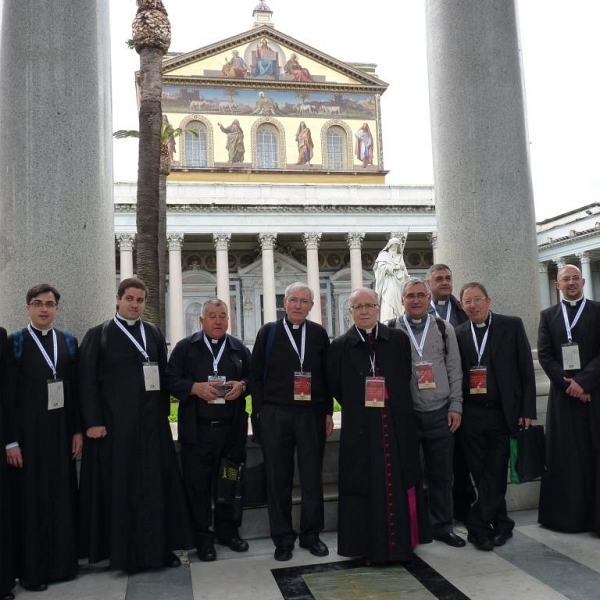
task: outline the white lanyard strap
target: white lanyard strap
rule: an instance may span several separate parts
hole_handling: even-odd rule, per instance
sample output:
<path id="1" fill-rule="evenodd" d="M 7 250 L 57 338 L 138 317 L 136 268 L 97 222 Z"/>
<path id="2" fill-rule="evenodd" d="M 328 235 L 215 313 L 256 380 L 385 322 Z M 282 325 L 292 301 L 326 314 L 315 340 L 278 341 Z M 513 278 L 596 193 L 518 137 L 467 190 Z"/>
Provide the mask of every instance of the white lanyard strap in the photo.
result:
<path id="1" fill-rule="evenodd" d="M 301 341 L 301 348 L 298 352 L 298 348 L 285 319 L 284 318 L 283 323 L 284 327 L 292 346 L 299 358 L 300 362 L 300 367 L 301 373 L 303 370 L 303 365 L 305 356 L 306 340 L 306 323 L 304 322 L 302 326 Z"/>
<path id="2" fill-rule="evenodd" d="M 484 353 L 490 329 L 492 322 L 492 314 L 490 311 L 489 316 L 489 323 L 482 341 L 481 348 L 479 348 L 473 322 L 470 323 L 471 327 L 473 341 L 477 353 L 478 359 L 478 368 L 481 363 L 481 359 Z"/>
<path id="3" fill-rule="evenodd" d="M 54 361 L 52 361 L 45 349 L 41 343 L 38 337 L 33 331 L 30 324 L 27 328 L 31 336 L 34 340 L 40 351 L 45 360 L 52 371 L 55 380 L 57 376 L 57 372 L 56 370 L 58 358 L 57 345 L 57 337 L 54 329 L 52 329 L 53 343 Z"/>
<path id="4" fill-rule="evenodd" d="M 216 358 L 215 357 L 213 350 L 207 336 L 203 334 L 204 341 L 206 345 L 211 353 L 213 357 L 213 370 L 215 375 L 219 374 L 218 373 L 218 365 L 223 354 L 225 347 L 227 339 L 227 335 L 226 335 Z"/>
<path id="5" fill-rule="evenodd" d="M 584 298 L 574 319 L 572 323 L 569 323 L 568 317 L 565 304 L 561 302 L 562 311 L 566 330 L 568 340 L 571 344 L 572 340 L 572 330 L 576 325 L 581 315 L 586 303 L 586 298 Z"/>
<path id="6" fill-rule="evenodd" d="M 406 328 L 408 334 L 414 347 L 418 354 L 421 359 L 423 358 L 423 350 L 426 339 L 427 333 L 429 328 L 430 322 L 429 316 L 426 317 L 426 322 L 419 345 L 416 340 L 415 336 L 405 314 L 403 318 Z"/>
<path id="7" fill-rule="evenodd" d="M 150 362 L 150 358 L 146 351 L 146 341 L 144 325 L 140 319 L 140 329 L 141 335 L 143 342 L 143 348 L 138 342 L 115 316 L 114 321 L 119 328 L 123 331 L 133 344 L 144 357 L 147 362 Z"/>
<path id="8" fill-rule="evenodd" d="M 433 300 L 432 301 L 431 299 L 430 304 L 434 311 L 437 316 L 447 322 L 450 322 L 452 304 L 451 304 L 450 300 L 447 301 L 446 316 L 442 317 L 437 310 L 437 309 Z"/>
<path id="9" fill-rule="evenodd" d="M 375 369 L 376 359 L 375 352 L 374 349 L 372 354 L 370 353 L 371 372 L 374 377 L 375 375 Z M 366 341 L 359 328 L 355 325 L 356 330 L 359 336 L 363 342 L 367 342 Z M 375 340 L 377 339 L 378 335 L 378 322 L 375 329 Z"/>

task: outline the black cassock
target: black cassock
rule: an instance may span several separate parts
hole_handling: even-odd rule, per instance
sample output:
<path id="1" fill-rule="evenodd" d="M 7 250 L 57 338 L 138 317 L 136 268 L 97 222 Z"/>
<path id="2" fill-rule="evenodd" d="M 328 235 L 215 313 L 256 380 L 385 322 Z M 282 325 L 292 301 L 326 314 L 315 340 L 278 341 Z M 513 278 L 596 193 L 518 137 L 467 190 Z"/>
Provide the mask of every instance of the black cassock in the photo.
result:
<path id="1" fill-rule="evenodd" d="M 405 333 L 379 324 L 377 339 L 375 343 L 375 361 L 379 375 L 384 376 L 388 395 L 384 408 L 365 408 L 365 378 L 371 375 L 370 351 L 354 327 L 332 342 L 328 357 L 328 379 L 331 392 L 342 406 L 342 425 L 340 441 L 339 490 L 338 553 L 343 556 L 358 556 L 378 562 L 409 561 L 415 544 L 431 542 L 427 521 L 427 507 L 422 494 L 418 447 L 415 433 L 413 407 L 410 386 L 412 367 L 410 342 Z"/>
<path id="2" fill-rule="evenodd" d="M 13 544 L 16 576 L 32 585 L 75 577 L 77 570 L 77 486 L 75 462 L 72 458 L 72 436 L 82 430 L 77 399 L 75 350 L 70 352 L 62 332 L 56 329 L 58 354 L 57 377 L 64 381 L 64 408 L 48 410 L 48 380 L 53 378 L 53 373 L 28 330 L 24 328 L 22 334 L 22 356 L 17 359 L 14 355 L 14 334 L 9 336 L 4 360 L 3 395 L 3 414 L 6 420 L 4 443 L 18 442 L 23 456 L 23 468 L 8 468 L 12 515 Z M 34 334 L 40 340 L 50 359 L 54 358 L 52 331 L 43 336 L 34 329 Z"/>
<path id="3" fill-rule="evenodd" d="M 582 313 L 572 332 L 573 341 L 578 344 L 581 363 L 581 370 L 563 371 L 562 345 L 568 342 L 561 304 L 551 307 L 541 312 L 538 339 L 538 355 L 540 363 L 551 381 L 546 424 L 547 448 L 546 456 L 548 469 L 542 478 L 539 511 L 539 523 L 556 531 L 573 532 L 595 531 L 600 534 L 600 461 L 600 304 L 587 300 Z M 591 402 L 585 403 L 564 393 L 568 386 L 563 377 L 574 378 L 586 392 L 591 393 Z M 579 308 L 579 304 L 568 308 L 569 322 L 572 322 Z"/>
<path id="4" fill-rule="evenodd" d="M 80 346 L 79 379 L 84 427 L 106 426 L 107 436 L 101 439 L 84 438 L 84 446 L 80 487 L 80 554 L 93 563 L 109 558 L 111 567 L 128 570 L 161 566 L 168 559 L 170 551 L 191 547 L 188 510 L 168 420 L 169 410 L 169 396 L 164 389 L 164 373 L 166 365 L 166 347 L 164 338 L 157 328 L 145 322 L 146 351 L 151 361 L 159 364 L 162 391 L 145 392 L 143 369 L 144 357 L 125 334 L 113 321 L 89 330 Z M 143 346 L 139 320 L 132 328 L 121 322 Z"/>

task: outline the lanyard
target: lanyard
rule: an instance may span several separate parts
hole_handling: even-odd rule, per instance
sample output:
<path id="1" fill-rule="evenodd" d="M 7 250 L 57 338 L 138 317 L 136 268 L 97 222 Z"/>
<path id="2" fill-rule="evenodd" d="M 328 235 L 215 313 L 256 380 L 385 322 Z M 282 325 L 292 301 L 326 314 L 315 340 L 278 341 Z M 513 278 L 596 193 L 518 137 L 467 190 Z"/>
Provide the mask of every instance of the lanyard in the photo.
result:
<path id="1" fill-rule="evenodd" d="M 298 348 L 285 319 L 284 318 L 283 323 L 284 327 L 292 346 L 299 358 L 300 362 L 300 371 L 303 372 L 303 365 L 305 356 L 306 338 L 306 323 L 303 323 L 302 327 L 301 340 L 301 349 L 299 353 Z"/>
<path id="2" fill-rule="evenodd" d="M 581 315 L 586 303 L 586 298 L 584 298 L 576 315 L 572 323 L 569 323 L 565 304 L 561 302 L 562 311 L 566 330 L 567 336 L 569 343 L 573 342 L 572 341 L 572 330 L 576 325 Z"/>
<path id="3" fill-rule="evenodd" d="M 422 335 L 420 343 L 418 345 L 415 337 L 411 327 L 405 315 L 404 314 L 403 318 L 407 332 L 418 354 L 421 359 L 423 358 L 423 350 L 426 338 L 430 323 L 429 315 L 425 318 L 427 319 Z"/>
<path id="4" fill-rule="evenodd" d="M 43 346 L 40 341 L 37 335 L 35 335 L 30 325 L 28 325 L 27 329 L 37 345 L 42 355 L 46 361 L 51 370 L 52 370 L 54 379 L 58 378 L 56 368 L 58 359 L 57 346 L 57 337 L 54 329 L 52 329 L 53 343 L 54 361 L 51 360 L 48 354 Z"/>
<path id="5" fill-rule="evenodd" d="M 226 335 L 223 342 L 216 358 L 215 359 L 214 353 L 206 335 L 203 334 L 204 341 L 206 345 L 211 353 L 213 357 L 213 367 L 214 375 L 217 376 L 218 374 L 218 365 L 224 351 L 226 345 L 227 339 Z"/>
<path id="6" fill-rule="evenodd" d="M 449 299 L 447 302 L 448 304 L 446 310 L 446 316 L 442 317 L 438 312 L 433 300 L 432 301 L 431 299 L 430 304 L 434 311 L 437 316 L 447 322 L 450 322 L 451 313 L 452 305 Z"/>
<path id="7" fill-rule="evenodd" d="M 376 361 L 375 352 L 373 349 L 373 351 L 370 355 L 371 371 L 373 376 L 375 376 L 375 367 Z M 367 342 L 366 341 L 359 328 L 355 325 L 356 330 L 359 336 L 363 342 Z M 377 339 L 378 335 L 378 322 L 375 329 L 375 340 Z"/>
<path id="8" fill-rule="evenodd" d="M 114 321 L 119 328 L 123 331 L 133 344 L 144 357 L 147 362 L 150 362 L 150 358 L 146 351 L 146 341 L 144 325 L 140 319 L 140 329 L 141 335 L 143 342 L 143 348 L 138 342 L 115 316 Z"/>
<path id="9" fill-rule="evenodd" d="M 481 348 L 479 348 L 476 335 L 475 333 L 475 329 L 472 322 L 470 323 L 471 327 L 472 335 L 473 340 L 478 357 L 478 368 L 480 365 L 481 361 L 486 345 L 489 332 L 492 322 L 492 314 L 490 311 L 489 316 L 489 323 L 487 329 L 483 338 Z"/>

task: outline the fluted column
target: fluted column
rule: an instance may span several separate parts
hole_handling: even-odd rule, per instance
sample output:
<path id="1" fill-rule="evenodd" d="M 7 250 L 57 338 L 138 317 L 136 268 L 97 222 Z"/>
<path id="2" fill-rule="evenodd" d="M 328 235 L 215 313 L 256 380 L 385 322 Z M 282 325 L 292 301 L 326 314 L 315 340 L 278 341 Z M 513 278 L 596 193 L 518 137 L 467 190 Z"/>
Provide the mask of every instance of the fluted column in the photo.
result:
<path id="1" fill-rule="evenodd" d="M 265 323 L 276 320 L 277 316 L 276 303 L 276 295 L 274 265 L 274 248 L 277 236 L 275 233 L 260 233 L 258 236 L 261 247 L 262 255 L 263 289 L 263 322 Z"/>
<path id="2" fill-rule="evenodd" d="M 594 299 L 591 267 L 590 256 L 589 252 L 582 252 L 576 255 L 579 258 L 581 266 L 582 276 L 585 280 L 584 292 L 585 296 L 591 300 Z"/>
<path id="3" fill-rule="evenodd" d="M 213 233 L 213 240 L 216 251 L 217 290 L 217 296 L 227 304 L 228 311 L 230 312 L 230 299 L 229 276 L 229 268 L 228 251 L 231 237 L 231 233 Z"/>
<path id="4" fill-rule="evenodd" d="M 303 233 L 303 240 L 306 248 L 307 262 L 307 275 L 308 285 L 312 288 L 314 295 L 314 304 L 312 309 L 308 316 L 309 319 L 320 324 L 322 323 L 321 312 L 320 281 L 319 277 L 318 248 L 319 243 L 322 234 L 317 232 Z"/>
<path id="5" fill-rule="evenodd" d="M 120 257 L 120 280 L 133 277 L 134 273 L 133 264 L 133 250 L 135 238 L 135 233 L 131 232 L 116 234 Z"/>
<path id="6" fill-rule="evenodd" d="M 350 251 L 351 288 L 353 290 L 363 286 L 362 269 L 362 257 L 361 252 L 362 242 L 365 236 L 365 232 L 355 232 L 347 234 L 346 238 Z"/>
<path id="7" fill-rule="evenodd" d="M 540 288 L 541 309 L 545 309 L 551 305 L 550 284 L 548 274 L 548 263 L 543 262 L 539 264 Z"/>
<path id="8" fill-rule="evenodd" d="M 173 233 L 167 236 L 169 256 L 169 328 L 171 348 L 184 337 L 185 333 L 184 324 L 183 298 L 182 270 L 181 261 L 181 251 L 184 239 L 184 233 Z"/>

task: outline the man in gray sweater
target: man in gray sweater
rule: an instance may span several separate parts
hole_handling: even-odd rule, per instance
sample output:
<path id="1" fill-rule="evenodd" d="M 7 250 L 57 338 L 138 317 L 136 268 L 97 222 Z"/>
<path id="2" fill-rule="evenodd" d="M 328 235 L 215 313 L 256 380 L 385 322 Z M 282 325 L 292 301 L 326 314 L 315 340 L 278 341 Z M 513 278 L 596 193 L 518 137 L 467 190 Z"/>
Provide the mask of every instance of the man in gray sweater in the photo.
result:
<path id="1" fill-rule="evenodd" d="M 405 315 L 389 324 L 405 330 L 411 341 L 413 372 L 411 386 L 417 435 L 423 451 L 429 500 L 429 518 L 432 537 L 454 547 L 464 547 L 466 542 L 452 531 L 452 491 L 454 434 L 460 425 L 462 412 L 462 372 L 460 354 L 453 327 L 449 323 L 428 314 L 432 295 L 428 285 L 423 279 L 411 278 L 403 284 L 402 299 Z"/>

